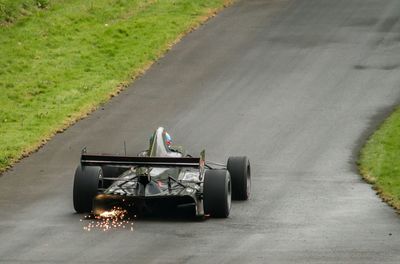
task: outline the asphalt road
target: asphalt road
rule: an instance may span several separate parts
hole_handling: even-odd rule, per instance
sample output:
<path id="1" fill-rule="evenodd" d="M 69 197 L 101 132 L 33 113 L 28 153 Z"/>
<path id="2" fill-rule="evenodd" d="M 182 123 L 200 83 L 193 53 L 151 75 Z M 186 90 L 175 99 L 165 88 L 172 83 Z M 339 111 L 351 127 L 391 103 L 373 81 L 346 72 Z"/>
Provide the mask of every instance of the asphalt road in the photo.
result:
<path id="1" fill-rule="evenodd" d="M 0 178 L 0 263 L 400 263 L 400 217 L 377 197 L 371 187 L 360 179 L 355 164 L 360 144 L 399 100 L 400 94 L 400 2 L 396 0 L 305 0 L 291 1 L 243 0 L 223 12 L 196 31 L 187 36 L 130 88 L 87 118 L 56 137 L 38 152 L 25 159 Z M 119 229 L 103 232 L 99 230 L 83 231 L 86 221 L 79 221 L 83 216 L 74 213 L 72 205 L 72 183 L 81 148 L 86 145 L 91 152 L 122 153 L 125 139 L 129 155 L 145 149 L 150 134 L 159 124 L 169 129 L 176 143 L 186 146 L 194 154 L 206 147 L 208 158 L 223 161 L 230 155 L 245 154 L 251 158 L 253 175 L 253 197 L 247 202 L 235 202 L 229 219 L 211 219 L 201 222 L 177 219 L 143 219 L 135 221 L 133 230 Z"/>

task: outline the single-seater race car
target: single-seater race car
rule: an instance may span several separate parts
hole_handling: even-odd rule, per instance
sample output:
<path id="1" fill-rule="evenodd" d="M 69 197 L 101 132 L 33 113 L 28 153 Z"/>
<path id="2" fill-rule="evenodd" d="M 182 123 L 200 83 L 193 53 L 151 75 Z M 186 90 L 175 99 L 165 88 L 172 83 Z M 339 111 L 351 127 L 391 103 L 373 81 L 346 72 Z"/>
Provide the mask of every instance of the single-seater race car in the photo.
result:
<path id="1" fill-rule="evenodd" d="M 92 212 L 96 215 L 116 207 L 122 207 L 135 212 L 139 214 L 172 208 L 191 207 L 195 216 L 201 217 L 208 214 L 212 217 L 225 218 L 229 216 L 231 208 L 231 199 L 242 200 L 247 200 L 250 195 L 251 178 L 250 169 L 250 163 L 247 157 L 243 156 L 229 157 L 226 165 L 205 160 L 205 151 L 201 152 L 200 157 L 193 157 L 185 154 L 183 150 L 178 150 L 171 146 L 171 137 L 161 126 L 155 131 L 150 140 L 150 146 L 148 150 L 140 152 L 138 156 L 125 156 L 88 154 L 84 149 L 81 156 L 80 165 L 76 168 L 73 190 L 73 204 L 77 213 L 88 213 Z"/>

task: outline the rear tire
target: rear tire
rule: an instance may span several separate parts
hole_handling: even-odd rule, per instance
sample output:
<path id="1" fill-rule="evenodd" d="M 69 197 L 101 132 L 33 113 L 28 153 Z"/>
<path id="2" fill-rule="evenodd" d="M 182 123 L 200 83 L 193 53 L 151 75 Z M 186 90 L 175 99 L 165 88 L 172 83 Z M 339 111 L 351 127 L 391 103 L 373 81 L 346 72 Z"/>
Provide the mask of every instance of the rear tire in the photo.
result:
<path id="1" fill-rule="evenodd" d="M 101 167 L 85 166 L 79 165 L 76 170 L 74 179 L 73 196 L 73 200 L 74 208 L 77 213 L 87 213 L 92 211 L 93 202 L 93 198 L 97 195 L 98 191 L 99 179 L 100 175 L 102 175 L 102 171 Z"/>
<path id="2" fill-rule="evenodd" d="M 204 177 L 203 194 L 204 209 L 205 213 L 218 218 L 227 218 L 229 215 L 231 207 L 231 182 L 229 172 L 226 170 L 207 170 Z"/>
<path id="3" fill-rule="evenodd" d="M 236 200 L 248 200 L 250 196 L 251 186 L 251 179 L 250 162 L 246 156 L 240 156 L 236 157 L 229 157 L 227 164 L 227 168 L 230 174 L 232 183 L 232 198 Z"/>
<path id="4" fill-rule="evenodd" d="M 113 166 L 106 165 L 102 166 L 103 177 L 110 177 L 114 178 L 119 176 L 124 173 L 124 172 L 128 170 L 127 168 L 123 168 L 114 166 Z"/>

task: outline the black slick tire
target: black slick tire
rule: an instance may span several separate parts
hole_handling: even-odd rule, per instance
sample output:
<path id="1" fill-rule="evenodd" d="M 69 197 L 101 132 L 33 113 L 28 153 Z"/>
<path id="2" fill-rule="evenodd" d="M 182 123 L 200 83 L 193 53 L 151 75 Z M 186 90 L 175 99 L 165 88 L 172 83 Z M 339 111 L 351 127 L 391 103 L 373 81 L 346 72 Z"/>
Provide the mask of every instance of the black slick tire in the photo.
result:
<path id="1" fill-rule="evenodd" d="M 207 170 L 204 177 L 203 194 L 204 209 L 205 213 L 212 217 L 221 218 L 227 218 L 229 215 L 231 207 L 231 182 L 229 172 L 226 170 Z"/>
<path id="2" fill-rule="evenodd" d="M 237 200 L 248 200 L 250 196 L 251 184 L 251 177 L 250 162 L 246 156 L 239 156 L 235 157 L 229 157 L 227 164 L 227 168 L 230 174 L 232 183 L 232 199 Z"/>
<path id="3" fill-rule="evenodd" d="M 83 166 L 79 165 L 76 170 L 74 179 L 73 196 L 73 202 L 74 208 L 77 213 L 86 213 L 91 212 L 93 204 L 93 198 L 97 195 L 98 191 L 99 179 L 102 173 L 101 167 L 89 166 Z"/>

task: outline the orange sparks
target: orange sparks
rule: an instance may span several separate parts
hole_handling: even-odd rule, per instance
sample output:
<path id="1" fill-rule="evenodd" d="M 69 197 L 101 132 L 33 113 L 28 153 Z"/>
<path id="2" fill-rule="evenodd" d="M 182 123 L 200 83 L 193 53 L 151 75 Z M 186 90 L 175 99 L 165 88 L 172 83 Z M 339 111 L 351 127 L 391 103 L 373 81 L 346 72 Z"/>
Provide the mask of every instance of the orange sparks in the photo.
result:
<path id="1" fill-rule="evenodd" d="M 103 212 L 99 215 L 94 216 L 94 220 L 90 220 L 90 222 L 85 226 L 82 228 L 86 231 L 90 231 L 94 229 L 105 231 L 109 231 L 108 230 L 121 228 L 125 229 L 126 226 L 130 224 L 131 226 L 130 231 L 133 231 L 133 222 L 130 221 L 130 218 L 126 219 L 125 220 L 127 211 L 120 208 L 114 207 L 112 210 Z M 87 216 L 85 216 L 85 219 L 87 219 Z"/>

